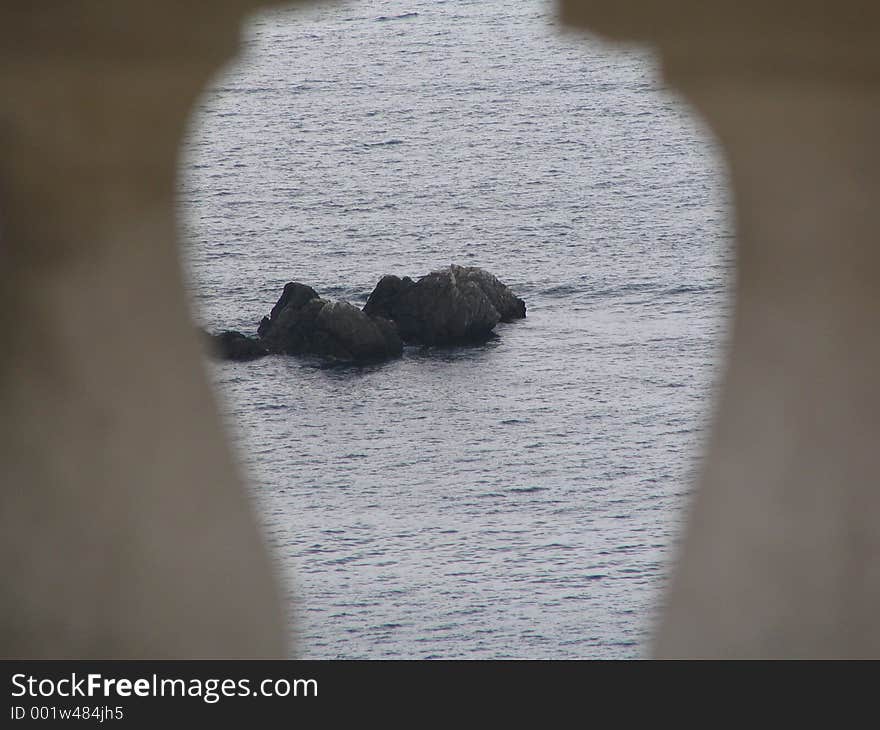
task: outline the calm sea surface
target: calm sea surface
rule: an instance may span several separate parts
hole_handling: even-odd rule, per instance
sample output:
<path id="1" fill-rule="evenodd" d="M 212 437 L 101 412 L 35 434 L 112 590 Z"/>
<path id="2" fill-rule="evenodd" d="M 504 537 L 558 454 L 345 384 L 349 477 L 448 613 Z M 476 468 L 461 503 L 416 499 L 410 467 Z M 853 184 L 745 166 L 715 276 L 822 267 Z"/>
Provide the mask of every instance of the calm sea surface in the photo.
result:
<path id="1" fill-rule="evenodd" d="M 255 17 L 247 28 L 243 57 L 214 80 L 194 118 L 183 162 L 182 212 L 196 314 L 206 326 L 253 332 L 289 280 L 307 282 L 325 296 L 361 304 L 383 273 L 416 276 L 452 262 L 485 267 L 510 285 L 529 305 L 527 320 L 498 327 L 499 338 L 483 346 L 454 350 L 408 349 L 401 360 L 365 368 L 327 368 L 312 360 L 281 357 L 210 367 L 272 547 L 285 574 L 298 655 L 308 658 L 622 658 L 642 655 L 655 615 L 701 445 L 726 324 L 730 231 L 722 168 L 714 144 L 681 101 L 664 91 L 650 56 L 560 34 L 551 3 L 540 0 L 365 0 L 333 7 L 278 11 Z"/>

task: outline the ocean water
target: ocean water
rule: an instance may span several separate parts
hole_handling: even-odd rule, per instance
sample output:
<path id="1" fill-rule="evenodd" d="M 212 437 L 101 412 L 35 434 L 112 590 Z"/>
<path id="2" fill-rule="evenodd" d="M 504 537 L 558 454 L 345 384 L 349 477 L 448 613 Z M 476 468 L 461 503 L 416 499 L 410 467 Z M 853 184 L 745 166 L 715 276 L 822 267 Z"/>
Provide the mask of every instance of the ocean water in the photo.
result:
<path id="1" fill-rule="evenodd" d="M 528 302 L 527 320 L 497 327 L 498 338 L 482 346 L 440 350 L 408 348 L 400 360 L 367 367 L 327 367 L 306 358 L 272 357 L 249 363 L 212 363 L 209 369 L 286 586 L 297 655 L 310 658 L 625 658 L 643 655 L 674 551 L 706 426 L 726 325 L 731 229 L 722 165 L 714 142 L 682 101 L 664 89 L 651 55 L 561 33 L 552 3 L 540 0 L 364 0 L 326 7 L 284 9 L 256 16 L 246 28 L 243 56 L 217 76 L 198 104 L 184 152 L 181 213 L 195 313 L 204 326 L 253 332 L 289 280 L 303 281 L 325 296 L 361 304 L 383 273 L 417 276 L 453 262 L 490 269 Z"/>

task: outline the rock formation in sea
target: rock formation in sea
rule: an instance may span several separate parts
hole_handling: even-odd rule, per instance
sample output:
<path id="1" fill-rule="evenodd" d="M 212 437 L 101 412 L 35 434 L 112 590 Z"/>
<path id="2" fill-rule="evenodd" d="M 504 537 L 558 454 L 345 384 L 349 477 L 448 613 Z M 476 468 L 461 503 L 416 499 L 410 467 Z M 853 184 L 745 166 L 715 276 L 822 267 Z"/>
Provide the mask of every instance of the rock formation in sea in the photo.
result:
<path id="1" fill-rule="evenodd" d="M 211 351 L 217 359 L 236 361 L 245 361 L 259 358 L 268 355 L 269 351 L 259 339 L 247 336 L 237 331 L 224 331 L 216 334 L 204 333 Z"/>
<path id="2" fill-rule="evenodd" d="M 487 339 L 500 320 L 506 322 L 526 317 L 526 304 L 492 274 L 480 268 L 452 266 L 435 271 L 414 281 L 408 277 L 400 278 L 394 275 L 384 275 L 371 294 L 363 310 L 368 316 L 385 318 L 395 323 L 401 338 L 406 342 L 433 345 L 445 345 Z"/>
<path id="3" fill-rule="evenodd" d="M 281 297 L 272 309 L 269 316 L 264 317 L 258 328 L 258 336 L 269 352 L 296 355 L 314 355 L 337 361 L 356 362 L 387 359 L 402 354 L 403 344 L 393 323 L 379 316 L 370 316 L 348 302 L 323 300 L 312 288 L 300 283 L 293 282 L 286 285 Z"/>
<path id="4" fill-rule="evenodd" d="M 415 280 L 387 275 L 380 280 L 362 310 L 344 301 L 331 301 L 321 298 L 313 288 L 298 282 L 288 283 L 268 316 L 261 321 L 256 339 L 235 331 L 206 334 L 215 357 L 226 360 L 250 360 L 270 354 L 312 355 L 343 362 L 377 361 L 399 356 L 405 343 L 432 345 L 451 345 L 484 340 L 491 336 L 496 324 L 526 317 L 526 304 L 492 274 L 480 268 L 451 265 Z"/>

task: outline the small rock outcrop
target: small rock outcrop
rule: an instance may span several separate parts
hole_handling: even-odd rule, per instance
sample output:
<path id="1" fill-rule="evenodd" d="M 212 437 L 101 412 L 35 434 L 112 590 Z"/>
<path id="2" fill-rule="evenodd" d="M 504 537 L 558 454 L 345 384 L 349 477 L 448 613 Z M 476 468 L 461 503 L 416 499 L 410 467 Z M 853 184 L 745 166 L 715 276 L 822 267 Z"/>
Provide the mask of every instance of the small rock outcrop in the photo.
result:
<path id="1" fill-rule="evenodd" d="M 251 360 L 270 354 L 311 355 L 344 362 L 378 361 L 402 355 L 403 344 L 450 345 L 486 340 L 499 322 L 508 322 L 526 317 L 526 305 L 505 284 L 484 269 L 453 265 L 430 273 L 416 280 L 387 275 L 379 281 L 362 310 L 344 301 L 331 301 L 321 298 L 313 288 L 298 282 L 288 283 L 268 316 L 261 321 L 256 339 L 235 331 L 212 334 L 204 333 L 215 356 L 227 360 Z"/>
<path id="2" fill-rule="evenodd" d="M 216 334 L 203 333 L 207 339 L 211 353 L 218 359 L 234 361 L 244 361 L 253 360 L 268 355 L 269 351 L 263 343 L 259 340 L 236 331 L 224 331 Z"/>
<path id="3" fill-rule="evenodd" d="M 443 345 L 482 340 L 490 337 L 495 326 L 502 321 L 507 322 L 526 317 L 525 303 L 492 274 L 480 268 L 453 266 L 433 272 L 415 281 L 408 277 L 384 276 L 371 294 L 363 310 L 366 315 L 392 320 L 396 325 L 403 341 L 434 345 Z"/>
<path id="4" fill-rule="evenodd" d="M 294 282 L 286 285 L 281 297 L 272 309 L 270 315 L 263 318 L 258 330 L 259 337 L 269 352 L 295 355 L 308 354 L 346 362 L 381 360 L 399 356 L 402 352 L 403 344 L 393 323 L 384 318 L 371 316 L 345 301 L 330 301 L 320 298 L 312 288 L 300 283 Z"/>

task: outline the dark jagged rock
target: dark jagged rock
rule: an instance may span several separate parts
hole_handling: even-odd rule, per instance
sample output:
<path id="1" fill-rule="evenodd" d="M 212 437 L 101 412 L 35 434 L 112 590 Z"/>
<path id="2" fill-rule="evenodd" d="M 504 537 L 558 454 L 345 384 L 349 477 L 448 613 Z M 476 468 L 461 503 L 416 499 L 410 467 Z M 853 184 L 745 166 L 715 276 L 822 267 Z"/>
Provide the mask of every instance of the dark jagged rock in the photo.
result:
<path id="1" fill-rule="evenodd" d="M 371 294 L 363 310 L 367 315 L 381 317 L 394 321 L 404 341 L 435 345 L 451 344 L 488 338 L 499 321 L 509 321 L 526 317 L 526 308 L 523 300 L 515 296 L 509 288 L 490 273 L 480 268 L 453 266 L 433 272 L 415 282 L 408 277 L 402 279 L 393 275 L 384 276 Z"/>
<path id="2" fill-rule="evenodd" d="M 353 362 L 385 359 L 401 355 L 403 345 L 394 325 L 385 319 L 369 316 L 348 302 L 324 300 L 311 288 L 299 283 L 289 283 L 268 317 L 264 317 L 258 330 L 261 339 L 270 352 L 286 354 L 311 354 L 336 360 Z"/>
<path id="3" fill-rule="evenodd" d="M 204 333 L 209 342 L 210 350 L 218 359 L 235 361 L 245 361 L 259 358 L 268 355 L 269 351 L 261 341 L 255 338 L 249 337 L 237 331 L 226 331 L 216 334 Z"/>
<path id="4" fill-rule="evenodd" d="M 499 314 L 502 322 L 509 322 L 526 317 L 526 306 L 524 300 L 515 296 L 511 289 L 490 273 L 478 267 L 462 267 L 452 266 L 457 272 L 458 277 L 474 283 L 481 289 Z"/>
<path id="5" fill-rule="evenodd" d="M 315 290 L 308 286 L 297 282 L 292 282 L 285 285 L 281 296 L 272 309 L 269 315 L 263 318 L 258 328 L 258 335 L 263 338 L 269 330 L 271 323 L 276 320 L 280 312 L 288 307 L 295 309 L 301 308 L 312 299 L 318 299 L 319 296 Z"/>
<path id="6" fill-rule="evenodd" d="M 363 310 L 367 314 L 373 316 L 380 316 L 392 321 L 396 320 L 403 312 L 399 305 L 403 295 L 415 286 L 415 282 L 409 277 L 402 278 L 389 274 L 382 277 L 368 298 Z"/>

